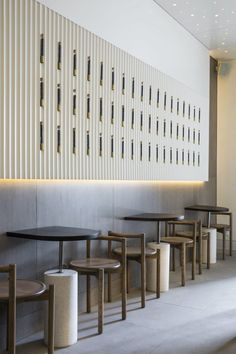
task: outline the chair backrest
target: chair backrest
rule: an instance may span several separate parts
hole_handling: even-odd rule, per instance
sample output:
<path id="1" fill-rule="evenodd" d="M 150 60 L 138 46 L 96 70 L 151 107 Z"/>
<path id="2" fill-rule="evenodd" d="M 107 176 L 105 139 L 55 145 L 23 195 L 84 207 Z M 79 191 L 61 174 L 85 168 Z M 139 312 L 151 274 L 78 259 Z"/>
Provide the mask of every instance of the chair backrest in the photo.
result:
<path id="1" fill-rule="evenodd" d="M 16 331 L 16 278 L 16 265 L 12 264 L 10 265 L 0 265 L 0 273 L 8 273 L 9 275 L 9 286 L 8 313 L 9 326 L 8 343 L 8 350 L 9 354 L 15 354 Z"/>

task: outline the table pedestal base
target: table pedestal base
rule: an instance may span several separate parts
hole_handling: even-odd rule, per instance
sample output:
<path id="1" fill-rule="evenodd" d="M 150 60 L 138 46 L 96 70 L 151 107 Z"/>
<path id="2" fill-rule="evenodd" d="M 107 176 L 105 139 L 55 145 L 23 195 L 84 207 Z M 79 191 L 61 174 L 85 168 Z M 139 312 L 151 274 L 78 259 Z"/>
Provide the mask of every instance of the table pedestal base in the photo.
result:
<path id="1" fill-rule="evenodd" d="M 76 271 L 64 269 L 62 273 L 59 273 L 58 270 L 51 270 L 44 273 L 44 281 L 46 285 L 55 284 L 55 346 L 59 348 L 69 346 L 77 342 L 77 338 L 78 308 L 78 275 Z M 45 343 L 47 343 L 47 321 L 45 321 Z"/>
<path id="2" fill-rule="evenodd" d="M 169 271 L 170 249 L 170 245 L 165 243 L 162 243 L 158 244 L 154 242 L 152 242 L 147 244 L 148 247 L 154 249 L 160 249 L 160 290 L 161 292 L 165 292 L 169 290 Z M 152 259 L 148 258 L 146 262 L 147 262 L 147 275 L 146 279 L 147 283 L 147 290 L 156 292 L 156 259 Z"/>
<path id="3" fill-rule="evenodd" d="M 211 233 L 210 234 L 210 264 L 214 264 L 216 263 L 217 251 L 217 230 L 213 228 L 205 228 L 201 229 L 205 232 Z M 203 263 L 207 263 L 207 240 L 203 240 L 202 256 L 203 262 Z"/>

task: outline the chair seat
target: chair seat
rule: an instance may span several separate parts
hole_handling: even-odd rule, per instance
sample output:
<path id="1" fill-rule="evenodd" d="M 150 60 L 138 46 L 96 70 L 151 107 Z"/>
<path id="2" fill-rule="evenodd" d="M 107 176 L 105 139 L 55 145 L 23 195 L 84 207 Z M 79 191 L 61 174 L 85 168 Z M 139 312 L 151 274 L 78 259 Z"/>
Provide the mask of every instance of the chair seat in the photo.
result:
<path id="1" fill-rule="evenodd" d="M 180 236 L 193 238 L 193 231 L 178 231 L 177 233 L 176 231 L 176 236 Z M 208 233 L 203 231 L 202 232 L 202 236 L 203 238 L 208 237 Z M 199 237 L 197 233 L 197 235 L 197 240 Z"/>
<path id="2" fill-rule="evenodd" d="M 21 299 L 35 297 L 40 295 L 45 292 L 46 288 L 45 284 L 39 281 L 21 280 L 17 280 L 16 283 L 16 299 Z M 9 281 L 7 280 L 1 280 L 0 283 L 0 301 L 3 301 L 8 300 L 9 296 Z"/>
<path id="3" fill-rule="evenodd" d="M 230 225 L 226 224 L 211 224 L 212 229 L 213 228 L 217 228 L 215 229 L 220 230 L 226 229 L 226 231 L 230 231 Z"/>
<path id="4" fill-rule="evenodd" d="M 187 244 L 193 244 L 193 240 L 189 238 L 180 237 L 176 236 L 166 236 L 168 237 L 163 237 L 161 238 L 161 242 L 167 243 L 175 245 L 180 245 L 184 243 Z"/>
<path id="5" fill-rule="evenodd" d="M 126 250 L 126 255 L 132 257 L 136 257 L 141 256 L 141 248 L 139 247 L 127 247 Z M 156 250 L 154 249 L 149 248 L 145 248 L 145 252 L 146 256 L 156 255 Z M 113 252 L 118 255 L 120 255 L 122 254 L 122 250 L 121 247 L 120 247 L 113 249 Z"/>
<path id="6" fill-rule="evenodd" d="M 114 270 L 120 267 L 122 265 L 121 264 L 118 260 L 107 258 L 85 258 L 87 259 L 75 260 L 71 261 L 70 264 L 71 267 L 77 269 L 85 270 L 90 269 L 95 270 L 99 269 L 110 270 Z"/>

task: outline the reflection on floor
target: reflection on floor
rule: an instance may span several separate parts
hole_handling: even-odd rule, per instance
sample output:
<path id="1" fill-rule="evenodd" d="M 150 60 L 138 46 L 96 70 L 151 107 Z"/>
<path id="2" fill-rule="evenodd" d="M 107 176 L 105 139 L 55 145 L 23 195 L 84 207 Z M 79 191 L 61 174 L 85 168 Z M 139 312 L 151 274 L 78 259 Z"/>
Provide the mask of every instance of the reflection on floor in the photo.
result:
<path id="1" fill-rule="evenodd" d="M 92 314 L 81 315 L 79 319 L 79 339 L 76 345 L 55 351 L 59 354 L 121 354 L 199 354 L 212 353 L 236 354 L 236 254 L 233 258 L 228 256 L 226 261 L 219 261 L 208 270 L 204 269 L 203 275 L 197 276 L 195 281 L 190 280 L 190 271 L 188 272 L 189 278 L 185 288 L 179 287 L 180 272 L 171 273 L 171 288 L 169 292 L 162 294 L 159 300 L 153 299 L 153 294 L 149 294 L 146 309 L 141 309 L 137 290 L 129 296 L 128 315 L 126 321 L 120 321 L 120 302 L 115 302 L 106 305 L 104 334 L 96 336 L 97 326 L 97 314 L 95 308 Z M 42 334 L 28 339 L 26 343 L 17 345 L 17 354 L 46 354 L 47 350 L 38 338 L 42 338 Z"/>

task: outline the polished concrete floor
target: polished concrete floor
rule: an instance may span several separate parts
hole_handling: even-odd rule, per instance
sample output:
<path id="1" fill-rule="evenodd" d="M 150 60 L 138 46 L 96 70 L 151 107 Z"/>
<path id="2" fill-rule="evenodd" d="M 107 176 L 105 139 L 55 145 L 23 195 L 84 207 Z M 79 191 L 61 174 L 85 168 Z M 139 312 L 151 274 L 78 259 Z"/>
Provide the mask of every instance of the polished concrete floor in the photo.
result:
<path id="1" fill-rule="evenodd" d="M 199 354 L 212 353 L 236 354 L 236 253 L 233 257 L 227 257 L 227 261 L 219 261 L 209 270 L 204 269 L 203 275 L 197 276 L 195 281 L 190 280 L 190 270 L 187 274 L 189 278 L 185 287 L 179 287 L 180 272 L 171 275 L 171 288 L 169 292 L 162 294 L 160 300 L 152 299 L 153 295 L 149 293 L 145 310 L 140 308 L 138 293 L 134 291 L 129 298 L 127 321 L 120 321 L 120 302 L 116 302 L 106 305 L 106 310 L 104 334 L 96 336 L 96 308 L 91 315 L 81 315 L 79 321 L 79 339 L 76 345 L 55 351 L 59 354 L 121 354 Z M 48 352 L 41 342 L 37 337 L 27 338 L 26 343 L 17 345 L 17 354 L 43 354 Z"/>

